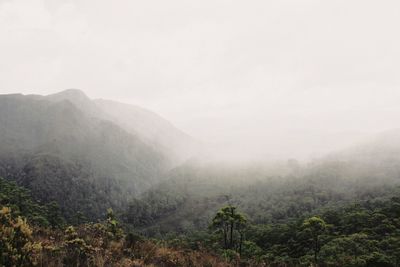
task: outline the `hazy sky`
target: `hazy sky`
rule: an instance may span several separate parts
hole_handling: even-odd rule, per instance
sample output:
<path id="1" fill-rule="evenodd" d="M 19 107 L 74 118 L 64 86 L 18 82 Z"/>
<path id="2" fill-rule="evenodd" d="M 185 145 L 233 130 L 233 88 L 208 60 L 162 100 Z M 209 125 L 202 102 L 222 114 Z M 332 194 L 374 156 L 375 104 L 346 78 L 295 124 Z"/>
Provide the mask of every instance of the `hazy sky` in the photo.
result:
<path id="1" fill-rule="evenodd" d="M 385 0 L 290 0 L 234 1 L 204 0 L 198 1 L 72 0 L 0 0 L 0 93 L 26 93 L 49 94 L 68 88 L 80 88 L 93 98 L 114 99 L 146 107 L 160 114 L 191 135 L 224 148 L 239 147 L 243 153 L 250 153 L 302 156 L 345 146 L 370 133 L 400 127 L 400 2 Z"/>

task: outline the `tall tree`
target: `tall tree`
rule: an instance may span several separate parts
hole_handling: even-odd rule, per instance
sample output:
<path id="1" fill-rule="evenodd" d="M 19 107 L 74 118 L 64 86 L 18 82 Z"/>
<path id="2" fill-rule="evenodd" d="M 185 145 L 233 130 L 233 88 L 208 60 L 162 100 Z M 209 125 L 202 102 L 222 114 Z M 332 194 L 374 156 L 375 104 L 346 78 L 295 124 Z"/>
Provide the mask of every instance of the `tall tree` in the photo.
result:
<path id="1" fill-rule="evenodd" d="M 235 248 L 241 251 L 241 246 L 243 242 L 243 231 L 245 227 L 247 220 L 245 216 L 237 212 L 237 208 L 231 205 L 229 205 L 220 209 L 212 220 L 211 227 L 219 229 L 222 232 L 224 248 L 227 249 L 231 249 Z M 239 236 L 239 240 L 237 242 L 235 239 L 235 235 L 236 231 Z"/>
<path id="2" fill-rule="evenodd" d="M 312 248 L 314 255 L 314 260 L 316 266 L 318 263 L 318 255 L 321 245 L 320 247 L 320 242 L 319 238 L 326 230 L 327 225 L 326 224 L 324 220 L 319 217 L 315 216 L 305 220 L 302 225 L 303 231 L 308 235 L 311 237 L 313 245 L 312 244 Z"/>

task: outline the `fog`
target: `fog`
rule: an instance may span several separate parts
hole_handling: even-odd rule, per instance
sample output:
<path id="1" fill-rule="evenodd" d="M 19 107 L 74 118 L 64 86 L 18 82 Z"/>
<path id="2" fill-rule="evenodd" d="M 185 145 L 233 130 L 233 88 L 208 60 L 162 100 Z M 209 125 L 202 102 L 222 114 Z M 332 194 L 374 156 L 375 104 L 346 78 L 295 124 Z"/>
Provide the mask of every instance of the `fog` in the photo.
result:
<path id="1" fill-rule="evenodd" d="M 400 103 L 400 38 L 397 31 L 400 21 L 400 5 L 398 1 L 345 0 L 327 1 L 308 0 L 258 1 L 147 1 L 59 0 L 0 0 L 0 93 L 51 94 L 67 88 L 79 88 L 92 98 L 109 99 L 137 105 L 152 110 L 170 121 L 177 127 L 208 146 L 211 151 L 232 158 L 292 158 L 307 159 L 366 140 L 378 133 L 399 127 Z"/>

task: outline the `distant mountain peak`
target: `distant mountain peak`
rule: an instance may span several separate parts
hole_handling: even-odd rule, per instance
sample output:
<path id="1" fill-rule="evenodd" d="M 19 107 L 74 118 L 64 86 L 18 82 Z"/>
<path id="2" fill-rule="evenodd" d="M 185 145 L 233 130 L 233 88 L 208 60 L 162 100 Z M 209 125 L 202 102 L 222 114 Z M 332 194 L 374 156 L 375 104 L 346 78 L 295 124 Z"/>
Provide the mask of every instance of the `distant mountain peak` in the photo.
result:
<path id="1" fill-rule="evenodd" d="M 76 107 L 85 113 L 91 116 L 96 117 L 101 117 L 102 113 L 97 107 L 91 99 L 82 91 L 78 89 L 68 89 L 55 94 L 47 95 L 45 98 L 50 101 L 58 103 L 59 102 L 67 101 L 71 103 Z"/>
<path id="2" fill-rule="evenodd" d="M 83 100 L 87 101 L 90 100 L 89 98 L 82 90 L 78 89 L 67 89 L 63 91 L 61 91 L 61 92 L 49 95 L 47 97 L 55 99 L 68 100 L 74 101 L 75 100 L 81 101 Z"/>

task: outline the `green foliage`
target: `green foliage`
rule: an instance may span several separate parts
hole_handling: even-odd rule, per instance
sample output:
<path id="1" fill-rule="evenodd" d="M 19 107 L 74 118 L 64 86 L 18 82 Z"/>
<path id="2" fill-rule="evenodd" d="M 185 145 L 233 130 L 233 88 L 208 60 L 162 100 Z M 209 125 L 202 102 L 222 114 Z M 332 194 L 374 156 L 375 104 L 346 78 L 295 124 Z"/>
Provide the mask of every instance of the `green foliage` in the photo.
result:
<path id="1" fill-rule="evenodd" d="M 13 216 L 22 216 L 28 219 L 32 224 L 40 226 L 49 226 L 55 228 L 60 228 L 64 226 L 65 222 L 64 218 L 58 204 L 54 202 L 50 202 L 44 205 L 40 204 L 32 198 L 30 191 L 22 187 L 18 186 L 15 182 L 6 180 L 0 177 L 0 206 L 6 206 L 11 208 Z"/>
<path id="2" fill-rule="evenodd" d="M 12 247 L 13 258 L 9 259 L 10 252 L 2 253 L 2 261 L 24 261 L 30 264 L 41 263 L 49 266 L 60 264 L 57 260 L 61 258 L 65 266 L 128 266 L 149 264 L 175 266 L 186 266 L 195 260 L 188 251 L 218 253 L 228 266 L 243 264 L 250 266 L 308 266 L 317 264 L 323 266 L 398 266 L 400 262 L 400 208 L 400 198 L 396 196 L 391 198 L 377 198 L 325 210 L 308 217 L 301 217 L 279 223 L 259 224 L 252 224 L 231 205 L 222 207 L 211 220 L 210 231 L 195 231 L 190 234 L 180 235 L 170 235 L 167 242 L 159 240 L 155 243 L 134 232 L 125 235 L 113 211 L 108 209 L 106 220 L 101 223 L 91 223 L 67 228 L 61 237 L 57 228 L 47 229 L 41 228 L 40 233 L 49 232 L 49 238 L 43 244 L 35 243 L 33 234 L 25 220 L 19 217 L 13 217 L 12 212 L 5 207 L 2 211 L 1 228 L 1 250 L 5 251 Z M 15 234 L 10 235 L 10 229 L 14 229 Z M 207 258 L 209 254 L 198 254 Z M 361 225 L 353 225 L 358 221 Z M 46 240 L 42 236 L 40 240 Z"/>
<path id="3" fill-rule="evenodd" d="M 310 237 L 312 244 L 312 249 L 314 253 L 314 263 L 318 265 L 318 255 L 321 245 L 320 236 L 325 233 L 327 226 L 324 220 L 316 216 L 312 216 L 314 217 L 309 218 L 304 221 L 302 225 L 302 229 L 305 234 Z"/>
<path id="4" fill-rule="evenodd" d="M 52 228 L 60 228 L 64 226 L 65 224 L 65 220 L 63 216 L 59 206 L 56 202 L 53 201 L 45 205 L 45 207 L 47 212 L 47 216 L 49 224 Z"/>
<path id="5" fill-rule="evenodd" d="M 263 258 L 264 254 L 264 252 L 257 244 L 252 241 L 244 241 L 242 245 L 242 250 L 241 255 L 243 258 L 250 259 L 254 259 L 258 261 L 256 262 L 261 262 Z"/>
<path id="6" fill-rule="evenodd" d="M 240 262 L 253 266 L 263 265 L 272 266 L 308 266 L 317 264 L 321 266 L 398 266 L 400 257 L 400 228 L 399 211 L 400 198 L 396 197 L 388 198 L 377 198 L 351 204 L 323 210 L 319 213 L 308 217 L 301 217 L 278 223 L 260 224 L 253 224 L 247 223 L 247 227 L 243 229 L 243 240 L 241 253 L 239 253 L 237 242 L 239 236 L 235 229 L 234 240 L 235 245 L 230 249 L 230 222 L 234 222 L 232 214 L 237 214 L 237 209 L 232 206 L 226 206 L 220 209 L 211 220 L 210 228 L 215 231 L 206 233 L 202 231 L 194 232 L 185 235 L 171 236 L 170 244 L 197 249 L 207 248 L 218 253 L 233 264 Z M 360 221 L 361 226 L 353 224 Z M 362 222 L 359 218 L 363 218 Z"/>
<path id="7" fill-rule="evenodd" d="M 264 259 L 268 264 L 283 263 L 296 265 L 301 264 L 308 265 L 316 262 L 328 266 L 397 266 L 399 262 L 400 242 L 399 238 L 400 228 L 399 214 L 397 209 L 400 199 L 395 197 L 385 200 L 377 199 L 373 201 L 360 202 L 355 205 L 351 205 L 324 211 L 323 213 L 304 219 L 298 219 L 294 221 L 280 224 L 272 224 L 251 226 L 246 233 L 247 239 L 253 242 L 263 250 Z M 354 220 L 359 221 L 360 215 L 363 219 L 361 226 L 354 225 Z"/>
<path id="8" fill-rule="evenodd" d="M 18 186 L 15 182 L 8 181 L 0 177 L 0 207 L 5 206 L 10 207 L 14 216 L 23 216 L 27 218 L 34 223 L 40 225 L 45 226 L 49 225 L 49 221 L 50 215 L 47 211 L 47 208 L 40 205 L 32 199 L 29 191 L 23 188 Z"/>
<path id="9" fill-rule="evenodd" d="M 321 256 L 323 258 L 325 263 L 330 265 L 351 266 L 364 266 L 366 263 L 366 259 L 365 255 L 368 255 L 378 248 L 368 239 L 368 235 L 364 234 L 360 234 L 356 233 L 349 236 L 339 237 L 333 239 L 322 247 Z"/>
<path id="10" fill-rule="evenodd" d="M 366 166 L 358 163 L 325 162 L 302 170 L 300 174 L 286 177 L 266 178 L 258 175 L 256 169 L 233 173 L 227 171 L 181 168 L 174 171 L 176 176 L 170 180 L 157 186 L 134 201 L 123 218 L 125 223 L 132 224 L 141 230 L 144 234 L 157 237 L 170 238 L 175 247 L 178 244 L 194 249 L 207 248 L 222 254 L 227 249 L 238 251 L 237 241 L 239 236 L 236 231 L 233 239 L 235 244 L 231 248 L 229 208 L 219 209 L 231 205 L 245 212 L 251 222 L 244 230 L 241 258 L 251 264 L 258 262 L 271 265 L 306 266 L 317 264 L 331 266 L 383 266 L 389 261 L 392 266 L 399 266 L 400 260 L 398 237 L 400 233 L 400 191 L 392 177 L 393 173 L 381 168 Z M 213 232 L 205 233 L 206 225 L 211 222 Z M 367 177 L 378 172 L 380 179 Z M 363 169 L 368 169 L 371 173 L 365 174 Z M 249 172 L 254 176 L 247 179 Z M 361 170 L 354 170 L 356 165 Z"/>
<path id="11" fill-rule="evenodd" d="M 123 235 L 123 231 L 122 231 L 112 209 L 110 207 L 108 210 L 107 208 L 107 213 L 106 226 L 111 238 L 116 240 L 121 239 Z"/>
<path id="12" fill-rule="evenodd" d="M 241 214 L 236 211 L 236 207 L 230 205 L 220 209 L 216 214 L 212 221 L 210 227 L 218 230 L 217 232 L 221 233 L 223 245 L 224 249 L 236 249 L 240 255 L 243 241 L 243 232 L 246 226 L 247 220 L 245 216 Z"/>

